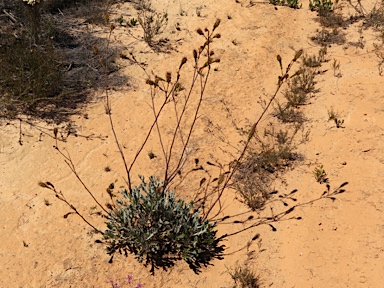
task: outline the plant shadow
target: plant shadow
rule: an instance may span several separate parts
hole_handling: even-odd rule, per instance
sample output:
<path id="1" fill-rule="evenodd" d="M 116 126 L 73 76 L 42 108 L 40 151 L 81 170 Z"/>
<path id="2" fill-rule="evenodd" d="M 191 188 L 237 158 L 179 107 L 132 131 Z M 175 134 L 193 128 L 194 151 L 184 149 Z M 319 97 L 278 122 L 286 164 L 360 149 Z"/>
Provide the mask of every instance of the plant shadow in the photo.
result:
<path id="1" fill-rule="evenodd" d="M 84 21 L 79 23 L 82 14 L 74 13 L 79 7 L 65 7 L 59 13 L 51 11 L 53 6 L 30 7 L 29 5 L 15 4 L 5 0 L 7 9 L 5 16 L 10 15 L 9 17 L 0 17 L 0 24 L 2 28 L 0 32 L 0 98 L 0 117 L 12 119 L 21 115 L 25 115 L 33 119 L 57 123 L 69 121 L 71 116 L 78 113 L 81 108 L 92 100 L 95 91 L 126 86 L 129 79 L 120 72 L 117 63 L 120 48 L 111 46 L 108 39 L 98 37 L 93 33 L 89 32 L 89 22 Z"/>

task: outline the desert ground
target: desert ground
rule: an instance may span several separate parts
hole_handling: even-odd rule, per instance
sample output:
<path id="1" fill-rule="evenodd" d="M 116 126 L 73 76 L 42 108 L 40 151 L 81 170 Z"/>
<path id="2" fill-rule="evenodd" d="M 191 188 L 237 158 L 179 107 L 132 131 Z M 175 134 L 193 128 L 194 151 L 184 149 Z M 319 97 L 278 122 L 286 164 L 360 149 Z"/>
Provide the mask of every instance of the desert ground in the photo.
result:
<path id="1" fill-rule="evenodd" d="M 33 120 L 33 125 L 15 120 L 2 120 L 0 127 L 0 268 L 0 287 L 111 287 L 110 280 L 117 281 L 121 287 L 132 287 L 140 282 L 145 287 L 235 287 L 230 273 L 237 265 L 249 267 L 259 276 L 261 287 L 367 287 L 378 288 L 384 286 L 384 227 L 383 222 L 384 200 L 384 91 L 384 76 L 380 75 L 375 43 L 380 43 L 378 32 L 372 27 L 365 27 L 362 19 L 357 19 L 339 30 L 346 35 L 344 43 L 327 43 L 327 53 L 316 77 L 316 92 L 311 93 L 307 103 L 297 108 L 305 114 L 304 130 L 309 132 L 307 141 L 296 148 L 303 158 L 278 173 L 273 183 L 275 190 L 284 194 L 296 189 L 295 198 L 299 204 L 292 213 L 272 223 L 241 230 L 257 223 L 257 219 L 287 209 L 281 202 L 272 202 L 259 211 L 253 211 L 240 201 L 235 189 L 227 189 L 223 195 L 221 211 L 217 219 L 230 215 L 229 220 L 218 222 L 218 235 L 233 234 L 221 240 L 225 247 L 223 259 L 214 259 L 197 274 L 182 261 L 167 270 L 156 269 L 154 275 L 131 255 L 116 255 L 111 263 L 102 245 L 94 242 L 99 237 L 76 215 L 63 216 L 72 210 L 54 196 L 53 192 L 38 185 L 39 181 L 48 181 L 65 194 L 66 198 L 103 231 L 105 220 L 92 213 L 93 201 L 54 146 L 70 156 L 82 180 L 101 202 L 109 201 L 105 190 L 112 181 L 124 187 L 125 170 L 112 133 L 105 107 L 105 89 L 94 89 L 91 101 L 79 109 L 70 121 L 73 132 L 63 141 L 54 138 L 54 128 L 64 135 L 69 122 L 59 124 Z M 277 56 L 281 56 L 284 70 L 300 48 L 307 55 L 317 55 L 321 46 L 310 39 L 322 29 L 316 12 L 309 10 L 307 1 L 303 1 L 301 10 L 261 1 L 209 0 L 152 0 L 157 11 L 168 11 L 168 24 L 159 38 L 168 38 L 161 51 L 151 48 L 143 41 L 141 27 L 130 28 L 115 22 L 120 16 L 129 19 L 137 14 L 131 1 L 116 3 L 110 9 L 110 20 L 115 26 L 110 38 L 110 47 L 126 55 L 131 53 L 144 64 L 149 75 L 164 75 L 169 71 L 174 76 L 183 56 L 188 58 L 181 81 L 188 84 L 193 70 L 192 51 L 205 41 L 195 29 L 211 28 L 217 19 L 222 19 L 217 31 L 222 36 L 211 44 L 219 63 L 213 63 L 202 106 L 190 144 L 190 154 L 185 167 L 193 167 L 196 157 L 203 163 L 228 163 L 237 157 L 244 138 L 234 127 L 234 123 L 246 130 L 256 121 L 263 110 L 262 102 L 268 100 L 274 93 L 281 73 Z M 125 84 L 108 90 L 115 129 L 129 163 L 142 142 L 153 119 L 153 112 L 150 107 L 150 88 L 146 83 L 147 76 L 141 68 L 124 59 L 118 59 L 119 73 L 126 77 Z M 161 173 L 164 161 L 157 137 L 152 137 L 132 172 L 134 184 L 139 182 L 138 174 L 147 176 Z M 72 19 L 68 29 L 74 35 L 82 30 L 104 39 L 108 38 L 110 26 L 91 24 L 81 19 Z M 177 186 L 177 195 L 188 199 L 203 175 L 196 174 Z M 336 195 L 334 199 L 320 198 L 327 185 L 333 190 L 346 182 L 345 193 Z M 271 106 L 257 128 L 259 135 L 270 122 L 277 123 Z M 348 2 L 341 1 L 338 6 L 345 19 L 357 13 Z M 325 168 L 327 183 L 318 184 L 312 171 L 321 165 Z M 328 116 L 332 108 L 344 122 L 338 127 Z M 167 134 L 172 122 L 171 118 L 162 120 L 161 127 Z M 360 1 L 369 12 L 376 3 Z M 211 175 L 220 175 L 216 166 L 208 166 Z M 127 274 L 133 274 L 133 284 L 124 283 Z M 282 100 L 285 85 L 276 96 Z M 301 63 L 299 59 L 292 69 L 297 70 Z M 147 155 L 151 152 L 157 156 L 151 160 Z M 58 17 L 68 17 L 65 10 Z"/>

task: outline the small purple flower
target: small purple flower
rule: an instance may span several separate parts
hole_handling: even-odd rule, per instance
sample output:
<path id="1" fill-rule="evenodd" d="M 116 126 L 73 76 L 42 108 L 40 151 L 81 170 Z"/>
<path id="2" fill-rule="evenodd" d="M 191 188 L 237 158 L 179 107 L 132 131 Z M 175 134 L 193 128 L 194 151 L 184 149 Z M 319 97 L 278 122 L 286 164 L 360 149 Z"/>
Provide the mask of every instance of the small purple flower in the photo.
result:
<path id="1" fill-rule="evenodd" d="M 121 287 L 117 284 L 119 283 L 115 283 L 115 288 L 119 288 Z"/>
<path id="2" fill-rule="evenodd" d="M 109 281 L 113 286 L 114 282 L 112 279 L 110 280 Z"/>
<path id="3" fill-rule="evenodd" d="M 133 288 L 142 288 L 143 287 L 141 283 L 139 283 Z"/>
<path id="4" fill-rule="evenodd" d="M 126 279 L 127 283 L 131 283 L 133 280 L 133 275 L 132 274 L 128 274 L 126 277 Z"/>

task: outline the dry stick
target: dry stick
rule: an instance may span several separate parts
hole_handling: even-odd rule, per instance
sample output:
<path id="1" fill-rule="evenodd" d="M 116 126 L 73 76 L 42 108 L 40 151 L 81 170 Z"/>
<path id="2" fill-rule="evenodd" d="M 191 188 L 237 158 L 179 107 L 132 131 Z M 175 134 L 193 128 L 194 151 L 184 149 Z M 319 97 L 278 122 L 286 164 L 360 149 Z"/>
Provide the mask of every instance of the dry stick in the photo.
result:
<path id="1" fill-rule="evenodd" d="M 285 81 L 289 76 L 289 72 L 294 62 L 296 62 L 303 52 L 303 50 L 299 50 L 295 55 L 293 60 L 289 64 L 286 69 L 285 74 L 279 76 L 278 83 L 277 87 L 275 92 L 262 112 L 257 121 L 253 124 L 242 152 L 236 161 L 238 164 L 242 160 L 249 146 L 251 140 L 256 131 L 258 125 L 266 113 L 271 104 L 276 97 L 278 92 L 282 86 Z M 237 170 L 236 165 L 231 169 L 230 173 L 225 181 L 223 187 L 218 191 L 220 191 L 217 198 L 208 210 L 204 218 L 207 219 L 209 214 L 218 202 L 220 203 L 220 200 L 225 189 L 228 185 L 229 181 Z M 277 58 L 280 64 L 280 67 L 282 67 L 281 62 L 281 58 L 279 55 Z M 210 220 L 215 217 L 220 213 L 220 209 L 214 216 L 212 216 Z"/>
<path id="2" fill-rule="evenodd" d="M 56 194 L 56 197 L 60 200 L 61 200 L 67 204 L 77 215 L 81 217 L 84 222 L 86 223 L 96 231 L 101 234 L 104 235 L 104 232 L 103 232 L 95 227 L 95 226 L 91 224 L 88 220 L 83 217 L 81 213 L 79 213 L 77 209 L 71 204 L 67 201 L 61 193 L 59 194 L 55 189 L 53 190 Z"/>
<path id="3" fill-rule="evenodd" d="M 50 190 L 54 191 L 56 197 L 60 200 L 67 204 L 76 214 L 82 218 L 84 222 L 85 222 L 96 231 L 99 233 L 103 234 L 105 233 L 101 231 L 94 226 L 87 220 L 83 217 L 81 213 L 79 213 L 77 209 L 71 204 L 68 202 L 62 192 L 57 192 L 57 191 L 51 183 L 47 182 L 43 183 L 44 182 L 39 182 L 39 185 L 44 188 L 50 189 Z M 71 213 L 66 214 L 67 215 Z M 63 217 L 66 218 L 66 216 Z"/>
<path id="4" fill-rule="evenodd" d="M 55 135 L 55 130 L 56 128 L 53 129 L 40 126 L 26 119 L 24 119 L 20 117 L 16 117 L 15 119 L 26 123 L 32 127 L 36 129 L 43 134 L 53 139 L 56 139 L 56 147 L 57 145 L 57 140 L 63 142 L 65 142 L 66 139 L 58 139 Z M 83 135 L 75 133 L 74 133 L 76 137 L 82 137 L 88 140 L 90 139 L 94 139 L 95 138 L 103 140 L 106 138 L 101 135 L 97 136 L 96 136 L 93 134 L 87 135 Z M 52 136 L 52 135 L 52 130 L 54 133 L 54 136 Z M 45 131 L 45 130 L 49 131 L 49 133 Z"/>
<path id="5" fill-rule="evenodd" d="M 68 152 L 67 151 L 68 156 L 63 153 L 57 146 L 53 147 L 65 158 L 65 163 L 68 165 L 72 172 L 76 177 L 82 185 L 87 192 L 89 193 L 92 198 L 104 212 L 108 214 L 108 211 L 101 205 L 87 186 L 83 181 L 77 172 L 75 168 L 75 166 Z"/>
<path id="6" fill-rule="evenodd" d="M 330 199 L 334 201 L 336 199 L 332 196 L 345 192 L 345 189 L 340 189 L 348 184 L 348 182 L 345 182 L 338 187 L 339 188 L 334 189 L 332 193 L 329 194 L 329 189 L 331 188 L 327 185 L 328 193 L 327 195 L 326 191 L 319 197 L 315 199 L 307 201 L 307 202 L 297 204 L 271 217 L 267 217 L 259 218 L 259 222 L 256 223 L 242 229 L 236 232 L 235 232 L 221 236 L 220 239 L 238 234 L 254 227 L 265 224 L 273 223 L 279 221 L 283 221 L 294 219 L 300 220 L 302 218 L 300 217 L 292 217 L 284 219 L 283 218 L 287 215 L 292 212 L 297 208 L 303 206 L 308 205 L 320 200 L 325 199 Z"/>

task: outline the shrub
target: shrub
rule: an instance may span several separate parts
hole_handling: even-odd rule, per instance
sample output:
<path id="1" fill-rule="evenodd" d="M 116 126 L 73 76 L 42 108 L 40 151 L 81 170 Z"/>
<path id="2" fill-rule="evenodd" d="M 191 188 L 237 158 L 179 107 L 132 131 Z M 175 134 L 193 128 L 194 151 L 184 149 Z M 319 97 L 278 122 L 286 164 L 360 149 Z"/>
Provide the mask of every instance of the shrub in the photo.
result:
<path id="1" fill-rule="evenodd" d="M 166 26 L 168 22 L 168 14 L 165 12 L 161 13 L 156 11 L 152 8 L 151 2 L 148 0 L 143 1 L 138 1 L 135 7 L 138 11 L 138 17 L 137 21 L 142 28 L 144 33 L 143 40 L 150 46 L 154 46 L 154 40 L 159 34 L 163 33 Z"/>
<path id="2" fill-rule="evenodd" d="M 107 253 L 112 255 L 117 251 L 124 251 L 126 255 L 128 251 L 134 254 L 138 261 L 146 265 L 151 264 L 152 268 L 161 265 L 166 266 L 171 264 L 171 259 L 183 259 L 191 265 L 195 263 L 209 259 L 211 255 L 217 252 L 217 243 L 215 227 L 217 223 L 211 223 L 207 220 L 203 220 L 199 215 L 200 211 L 193 211 L 193 203 L 186 204 L 183 200 L 177 200 L 173 192 L 163 188 L 162 184 L 156 177 L 151 176 L 147 184 L 141 176 L 141 184 L 133 188 L 131 194 L 126 190 L 121 191 L 125 200 L 117 200 L 115 205 L 111 208 L 107 216 L 108 222 L 104 237 L 107 247 Z"/>
<path id="3" fill-rule="evenodd" d="M 317 44 L 321 45 L 322 46 L 327 46 L 331 44 L 335 44 L 340 45 L 344 44 L 346 41 L 345 37 L 345 33 L 341 32 L 339 29 L 335 28 L 331 30 L 333 31 L 328 31 L 327 29 L 323 29 L 317 33 L 317 35 L 311 37 L 311 40 Z"/>

